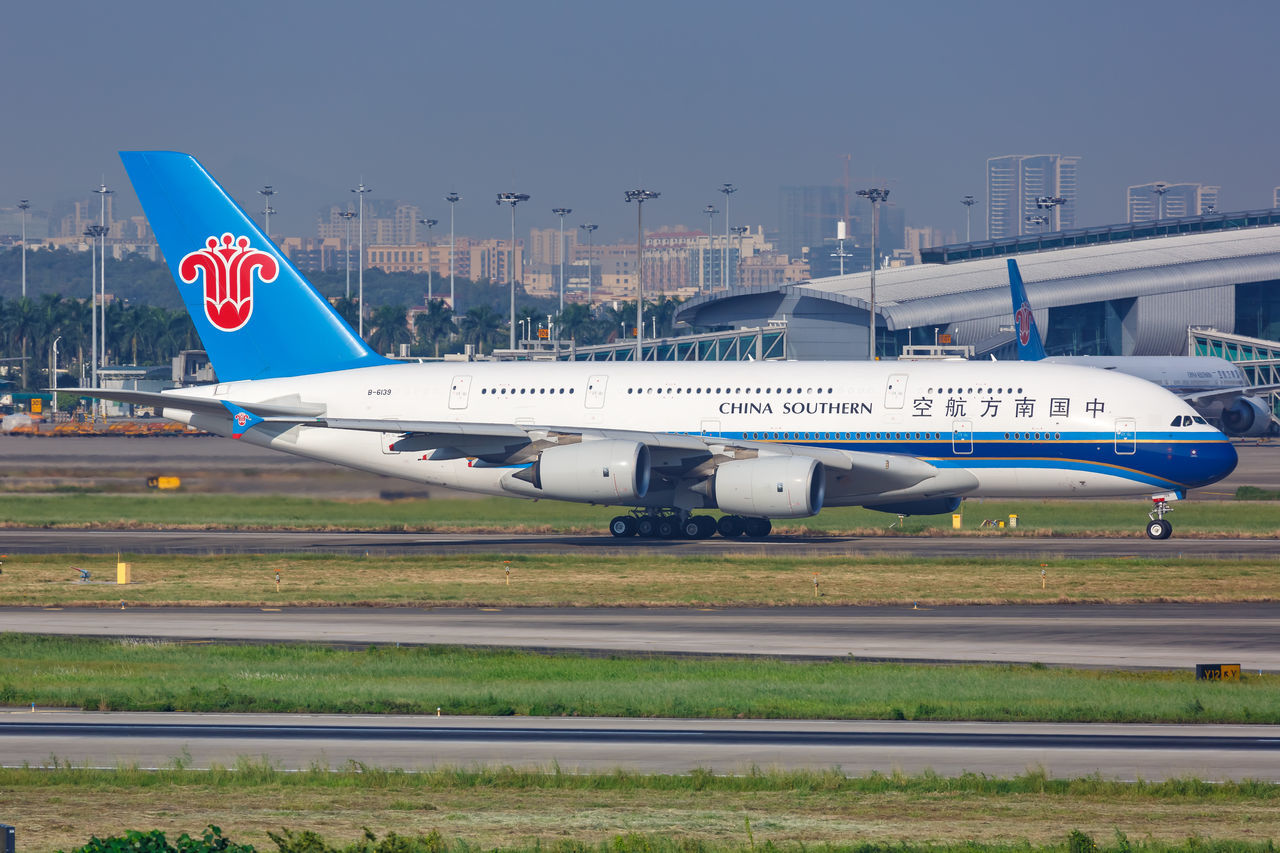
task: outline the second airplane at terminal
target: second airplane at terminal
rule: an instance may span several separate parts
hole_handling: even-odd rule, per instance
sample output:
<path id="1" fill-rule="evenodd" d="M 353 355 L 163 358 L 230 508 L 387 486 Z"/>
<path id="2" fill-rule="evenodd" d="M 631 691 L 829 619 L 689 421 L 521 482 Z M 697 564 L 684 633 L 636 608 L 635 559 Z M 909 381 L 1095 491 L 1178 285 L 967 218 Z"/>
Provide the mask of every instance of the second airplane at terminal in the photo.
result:
<path id="1" fill-rule="evenodd" d="M 398 363 L 374 354 L 193 158 L 175 152 L 127 152 L 121 155 L 219 378 L 219 384 L 164 392 L 95 392 L 106 398 L 161 407 L 165 417 L 255 444 L 371 472 L 478 493 L 629 507 L 610 524 L 615 536 L 767 536 L 773 519 L 813 516 L 825 506 L 861 506 L 908 514 L 950 513 L 965 497 L 1157 497 L 1147 535 L 1167 538 L 1166 501 L 1228 475 L 1237 463 L 1231 443 L 1176 396 L 1137 378 L 1084 368 L 1044 364 L 975 362 L 546 363 L 514 362 Z"/>

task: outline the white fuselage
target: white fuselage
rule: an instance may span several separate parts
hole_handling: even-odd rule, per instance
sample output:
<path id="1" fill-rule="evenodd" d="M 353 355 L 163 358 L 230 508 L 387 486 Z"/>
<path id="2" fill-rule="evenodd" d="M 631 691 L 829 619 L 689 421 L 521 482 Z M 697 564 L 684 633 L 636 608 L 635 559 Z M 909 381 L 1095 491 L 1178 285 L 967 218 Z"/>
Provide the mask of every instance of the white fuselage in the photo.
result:
<path id="1" fill-rule="evenodd" d="M 254 402 L 289 399 L 324 405 L 327 418 L 371 419 L 696 435 L 771 445 L 795 445 L 906 455 L 973 474 L 978 484 L 966 496 L 1105 496 L 1177 491 L 1221 478 L 1234 466 L 1235 454 L 1219 431 L 1190 421 L 1191 408 L 1151 383 L 1111 372 L 1044 363 L 970 362 L 825 362 L 563 363 L 459 362 L 390 365 L 304 376 L 220 384 L 205 391 L 214 398 Z M 241 440 L 371 472 L 480 493 L 511 495 L 501 483 L 511 467 L 478 465 L 473 459 L 432 459 L 430 453 L 396 451 L 392 445 L 402 434 L 265 423 L 247 431 Z M 230 419 L 166 409 L 166 415 L 223 434 L 231 433 Z M 849 498 L 829 489 L 826 504 L 866 503 L 865 497 Z"/>

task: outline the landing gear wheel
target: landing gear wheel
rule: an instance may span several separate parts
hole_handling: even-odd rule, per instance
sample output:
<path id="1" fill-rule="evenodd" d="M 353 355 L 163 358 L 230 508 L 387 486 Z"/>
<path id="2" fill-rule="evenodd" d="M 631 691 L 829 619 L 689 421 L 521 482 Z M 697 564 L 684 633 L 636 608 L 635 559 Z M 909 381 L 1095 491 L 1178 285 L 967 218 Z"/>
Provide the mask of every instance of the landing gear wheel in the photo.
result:
<path id="1" fill-rule="evenodd" d="M 690 538 L 702 539 L 706 539 L 710 538 L 716 533 L 717 529 L 716 521 L 712 516 L 694 516 L 690 520 L 696 524 L 697 528 L 697 533 Z"/>
<path id="2" fill-rule="evenodd" d="M 682 538 L 691 539 L 695 539 L 700 538 L 699 533 L 701 528 L 697 517 L 690 516 L 683 521 L 680 525 L 680 534 Z"/>
<path id="3" fill-rule="evenodd" d="M 655 533 L 658 538 L 665 539 L 670 539 L 675 538 L 680 528 L 676 519 L 669 517 L 662 517 L 657 520 L 655 529 Z"/>
<path id="4" fill-rule="evenodd" d="M 657 520 L 654 516 L 646 515 L 640 517 L 637 521 L 636 531 L 637 535 L 643 538 L 651 538 L 656 535 Z"/>
<path id="5" fill-rule="evenodd" d="M 1169 538 L 1172 533 L 1172 526 L 1169 521 L 1162 519 L 1155 519 L 1150 521 L 1146 527 L 1146 532 L 1149 538 L 1156 540 L 1164 540 Z"/>
<path id="6" fill-rule="evenodd" d="M 740 516 L 727 515 L 721 517 L 717 523 L 717 529 L 721 536 L 725 538 L 733 538 L 742 535 L 744 532 L 743 520 Z"/>
<path id="7" fill-rule="evenodd" d="M 747 517 L 744 521 L 744 532 L 747 537 L 757 539 L 766 538 L 770 533 L 772 528 L 771 521 L 766 518 Z"/>
<path id="8" fill-rule="evenodd" d="M 637 519 L 632 516 L 617 516 L 611 520 L 609 527 L 610 532 L 613 536 L 621 538 L 635 535 L 637 531 Z"/>

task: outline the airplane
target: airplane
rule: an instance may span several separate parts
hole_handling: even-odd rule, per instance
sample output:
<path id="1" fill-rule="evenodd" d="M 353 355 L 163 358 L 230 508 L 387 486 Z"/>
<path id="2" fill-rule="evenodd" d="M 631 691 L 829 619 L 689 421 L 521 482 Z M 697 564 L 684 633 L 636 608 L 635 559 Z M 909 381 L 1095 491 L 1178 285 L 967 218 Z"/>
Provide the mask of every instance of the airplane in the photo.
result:
<path id="1" fill-rule="evenodd" d="M 253 444 L 371 472 L 478 493 L 630 508 L 609 523 L 613 536 L 767 537 L 774 519 L 812 517 L 825 507 L 858 505 L 901 515 L 952 513 L 965 497 L 1071 497 L 1152 496 L 1148 537 L 1168 538 L 1170 502 L 1231 473 L 1238 459 L 1231 442 L 1174 395 L 1134 377 L 1062 365 L 966 362 L 398 362 L 373 352 L 194 158 L 179 152 L 121 152 L 123 161 L 218 376 L 215 384 L 158 392 L 77 389 L 79 393 L 154 407 L 166 418 Z"/>
<path id="2" fill-rule="evenodd" d="M 1202 416 L 1220 426 L 1227 435 L 1237 437 L 1275 436 L 1280 433 L 1280 422 L 1273 416 L 1269 403 L 1255 393 L 1280 390 L 1280 385 L 1252 386 L 1239 366 L 1223 358 L 1195 356 L 1047 356 L 1037 327 L 1016 260 L 1007 259 L 1014 315 L 1018 360 L 1083 366 L 1129 374 L 1159 385 L 1182 398 Z"/>

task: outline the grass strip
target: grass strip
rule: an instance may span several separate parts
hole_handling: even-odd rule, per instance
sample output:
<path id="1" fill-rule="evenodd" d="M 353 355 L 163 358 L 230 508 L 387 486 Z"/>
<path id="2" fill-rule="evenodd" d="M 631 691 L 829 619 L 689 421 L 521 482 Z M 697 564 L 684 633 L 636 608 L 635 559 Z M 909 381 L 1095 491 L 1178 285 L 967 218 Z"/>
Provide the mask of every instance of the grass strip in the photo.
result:
<path id="1" fill-rule="evenodd" d="M 159 493 L 145 496 L 76 494 L 0 496 L 0 525 L 9 527 L 237 529 L 372 530 L 427 532 L 521 532 L 604 533 L 609 519 L 623 510 L 550 501 L 535 502 L 501 498 L 449 500 L 423 499 L 342 501 L 282 496 Z M 1146 508 L 1142 500 L 1123 501 L 967 501 L 963 506 L 963 534 L 1019 536 L 1074 535 L 1143 536 Z M 1174 520 L 1180 536 L 1280 536 L 1280 515 L 1272 504 L 1256 501 L 1195 501 L 1179 504 Z M 900 529 L 893 515 L 856 508 L 830 508 L 813 518 L 776 521 L 776 531 L 794 534 L 828 534 L 953 535 L 950 515 L 910 517 Z M 1007 521 L 1012 514 L 1019 516 L 1017 530 L 981 528 L 982 521 Z"/>
<path id="2" fill-rule="evenodd" d="M 969 853 L 1062 851 L 1094 853 L 1067 836 L 1073 827 L 1104 851 L 1162 853 L 1275 850 L 1268 840 L 1280 836 L 1280 785 L 1255 782 L 1204 783 L 1193 779 L 1128 783 L 1096 779 L 1052 780 L 1040 769 L 1007 780 L 972 774 L 947 779 L 933 774 L 848 777 L 836 770 L 787 772 L 756 769 L 730 776 L 699 771 L 679 776 L 633 774 L 447 769 L 415 774 L 362 766 L 287 773 L 245 758 L 232 767 L 201 771 L 186 769 L 179 758 L 169 768 L 151 771 L 125 766 L 110 771 L 67 767 L 0 769 L 0 793 L 19 827 L 21 850 L 40 853 L 82 845 L 90 833 L 105 837 L 143 826 L 199 835 L 199 827 L 212 823 L 237 842 L 275 849 L 266 834 L 287 828 L 319 832 L 330 846 L 364 839 L 363 827 L 379 835 L 441 833 L 451 850 L 574 851 L 604 847 L 610 853 L 713 853 L 764 848 L 856 851 L 860 853 L 961 850 Z"/>
<path id="3" fill-rule="evenodd" d="M 306 555 L 123 555 L 133 566 L 131 585 L 116 586 L 116 558 L 100 555 L 9 555 L 0 576 L 0 603 L 29 606 L 117 605 L 270 606 L 378 605 L 385 606 L 810 606 L 880 604 L 928 605 L 1071 602 L 1207 602 L 1280 600 L 1280 578 L 1273 559 L 1199 557 L 1063 559 L 1048 555 L 1038 558 L 931 558 L 843 555 L 744 555 L 680 556 L 602 552 L 582 555 L 483 554 L 390 556 Z M 92 583 L 80 583 L 78 569 L 90 570 Z"/>
<path id="4" fill-rule="evenodd" d="M 1247 675 L 1235 683 L 1196 682 L 1192 672 L 1129 672 L 1052 669 L 1037 666 L 975 665 L 940 667 L 846 661 L 800 663 L 768 659 L 686 659 L 667 657 L 600 657 L 444 647 L 373 647 L 358 651 L 308 645 L 200 645 L 0 634 L 0 704 L 108 711 L 142 711 L 431 714 L 439 706 L 445 714 L 689 718 L 969 720 L 1001 721 L 1180 723 L 1280 723 L 1280 679 Z"/>

